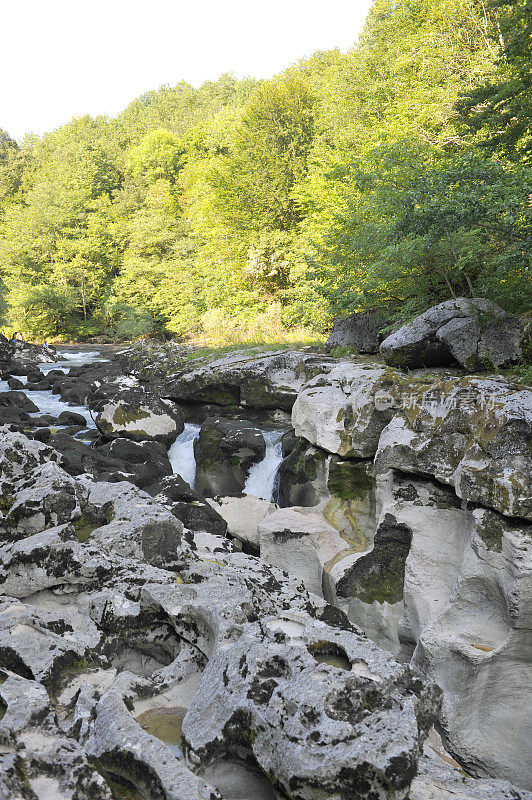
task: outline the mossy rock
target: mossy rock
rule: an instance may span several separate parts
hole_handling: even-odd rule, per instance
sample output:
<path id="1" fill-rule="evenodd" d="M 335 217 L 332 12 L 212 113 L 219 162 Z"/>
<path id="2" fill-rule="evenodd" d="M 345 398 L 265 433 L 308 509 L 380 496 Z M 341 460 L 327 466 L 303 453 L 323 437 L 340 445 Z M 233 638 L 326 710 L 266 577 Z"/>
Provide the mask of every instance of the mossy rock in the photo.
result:
<path id="1" fill-rule="evenodd" d="M 129 424 L 135 423 L 143 419 L 149 418 L 151 416 L 150 412 L 140 408 L 134 408 L 131 406 L 124 404 L 119 404 L 115 410 L 113 417 L 113 424 L 120 428 L 127 426 Z"/>
<path id="2" fill-rule="evenodd" d="M 344 500 L 357 500 L 362 499 L 368 495 L 372 488 L 373 484 L 373 478 L 368 473 L 368 462 L 343 461 L 336 457 L 333 457 L 330 462 L 327 486 L 331 494 Z"/>
<path id="3" fill-rule="evenodd" d="M 404 523 L 398 523 L 394 516 L 386 513 L 385 519 L 380 525 L 375 536 L 374 547 L 370 553 L 358 559 L 347 574 L 337 583 L 337 596 L 347 598 L 352 597 L 357 598 L 364 603 L 371 604 L 375 602 L 395 604 L 403 599 L 405 565 L 412 539 L 412 531 Z"/>

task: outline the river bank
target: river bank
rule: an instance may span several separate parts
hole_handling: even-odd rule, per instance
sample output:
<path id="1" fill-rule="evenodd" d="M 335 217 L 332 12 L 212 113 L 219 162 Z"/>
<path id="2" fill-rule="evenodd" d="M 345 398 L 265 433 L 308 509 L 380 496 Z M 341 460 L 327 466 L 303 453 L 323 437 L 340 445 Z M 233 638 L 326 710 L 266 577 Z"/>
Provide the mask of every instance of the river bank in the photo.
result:
<path id="1" fill-rule="evenodd" d="M 55 362 L 12 369 L 0 387 L 3 541 L 0 552 L 0 669 L 5 677 L 0 693 L 5 709 L 0 735 L 17 745 L 2 758 L 9 792 L 22 791 L 17 774 L 23 764 L 37 797 L 53 784 L 54 797 L 156 797 L 293 798 L 407 798 L 451 797 L 455 785 L 470 798 L 527 798 L 525 693 L 527 684 L 526 627 L 530 559 L 525 441 L 530 407 L 530 390 L 496 376 L 465 376 L 448 369 L 405 374 L 368 359 L 336 358 L 308 350 L 189 359 L 177 346 L 131 348 L 124 353 L 65 348 Z M 17 711 L 22 696 L 32 697 L 29 716 Z M 48 757 L 54 774 L 41 767 Z M 501 778 L 525 788 L 512 790 Z"/>

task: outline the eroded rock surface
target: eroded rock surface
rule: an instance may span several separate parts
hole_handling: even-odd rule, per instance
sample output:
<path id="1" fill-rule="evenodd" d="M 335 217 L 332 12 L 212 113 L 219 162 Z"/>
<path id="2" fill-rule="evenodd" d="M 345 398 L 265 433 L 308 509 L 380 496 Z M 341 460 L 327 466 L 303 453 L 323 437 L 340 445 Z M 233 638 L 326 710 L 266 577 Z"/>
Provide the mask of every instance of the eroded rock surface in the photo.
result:
<path id="1" fill-rule="evenodd" d="M 384 325 L 383 321 L 370 312 L 358 312 L 342 318 L 335 319 L 333 328 L 326 342 L 326 348 L 329 352 L 336 347 L 353 348 L 356 352 L 364 354 L 375 354 L 379 352 L 379 347 L 382 337 L 380 331 Z"/>
<path id="2" fill-rule="evenodd" d="M 18 499 L 7 510 L 13 535 L 0 545 L 0 737 L 1 788 L 8 796 L 110 800 L 126 790 L 150 798 L 221 798 L 220 793 L 201 777 L 213 764 L 237 756 L 259 766 L 277 788 L 298 799 L 366 797 L 368 790 L 381 798 L 406 799 L 427 730 L 435 720 L 441 700 L 439 690 L 419 678 L 408 666 L 400 666 L 352 627 L 342 613 L 306 590 L 301 581 L 258 559 L 235 551 L 228 540 L 213 533 L 185 531 L 170 509 L 130 483 L 105 483 L 87 475 L 73 476 L 61 469 L 61 456 L 51 448 L 4 428 L 2 432 L 2 479 Z"/>
<path id="3" fill-rule="evenodd" d="M 107 438 L 115 438 L 124 437 L 139 441 L 150 439 L 168 444 L 174 441 L 184 428 L 183 414 L 177 405 L 169 401 L 160 399 L 151 393 L 137 390 L 128 390 L 119 393 L 102 404 L 96 419 L 97 425 Z"/>
<path id="4" fill-rule="evenodd" d="M 30 800 L 104 798 L 232 798 L 230 774 L 270 800 L 288 797 L 303 800 L 451 800 L 530 800 L 529 793 L 494 778 L 532 787 L 527 760 L 527 692 L 530 682 L 531 555 L 529 461 L 530 391 L 502 379 L 402 373 L 388 367 L 307 353 L 233 354 L 214 363 L 189 362 L 186 349 L 165 347 L 155 368 L 124 355 L 104 366 L 75 367 L 69 375 L 31 372 L 30 388 L 50 388 L 99 410 L 127 393 L 172 397 L 215 438 L 196 453 L 207 484 L 192 488 L 171 471 L 165 443 L 119 437 L 103 443 L 95 431 L 93 445 L 73 437 L 82 422 L 66 413 L 67 433 L 37 430 L 30 439 L 22 431 L 55 421 L 18 408 L 15 428 L 0 427 L 0 794 Z M 265 454 L 259 418 L 283 427 L 292 404 L 295 430 L 284 435 L 278 503 L 240 494 L 249 471 Z M 423 739 L 436 721 L 444 738 L 436 761 Z M 246 408 L 254 410 L 253 423 L 243 420 Z M 221 419 L 216 408 L 226 404 L 227 414 Z"/>

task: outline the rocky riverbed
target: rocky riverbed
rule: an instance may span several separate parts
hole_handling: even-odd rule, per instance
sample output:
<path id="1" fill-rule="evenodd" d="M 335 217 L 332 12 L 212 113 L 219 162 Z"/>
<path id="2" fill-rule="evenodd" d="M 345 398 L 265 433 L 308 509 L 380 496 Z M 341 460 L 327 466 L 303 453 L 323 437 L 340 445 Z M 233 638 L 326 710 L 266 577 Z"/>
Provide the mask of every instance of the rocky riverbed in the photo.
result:
<path id="1" fill-rule="evenodd" d="M 0 797 L 30 800 L 158 799 L 297 800 L 530 800 L 531 548 L 530 434 L 532 391 L 518 381 L 438 367 L 403 372 L 372 357 L 338 358 L 311 351 L 229 354 L 217 360 L 195 359 L 181 345 L 138 346 L 119 353 L 68 351 L 52 355 L 0 342 Z"/>

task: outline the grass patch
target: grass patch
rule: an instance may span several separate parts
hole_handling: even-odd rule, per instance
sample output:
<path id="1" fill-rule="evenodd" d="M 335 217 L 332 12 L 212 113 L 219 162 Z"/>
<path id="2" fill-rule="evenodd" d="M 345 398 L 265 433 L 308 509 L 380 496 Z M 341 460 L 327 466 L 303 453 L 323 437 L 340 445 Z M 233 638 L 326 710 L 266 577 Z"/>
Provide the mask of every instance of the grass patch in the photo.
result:
<path id="1" fill-rule="evenodd" d="M 521 362 L 503 371 L 506 376 L 510 377 L 514 376 L 520 378 L 527 384 L 532 384 L 532 363 L 525 363 Z"/>
<path id="2" fill-rule="evenodd" d="M 287 348 L 297 350 L 312 347 L 323 351 L 324 339 L 312 338 L 314 339 L 302 339 L 289 342 L 269 341 L 238 343 L 230 343 L 221 345 L 217 345 L 213 342 L 207 342 L 203 339 L 197 339 L 193 341 L 188 341 L 187 344 L 190 348 L 185 357 L 189 361 L 204 359 L 215 360 L 233 352 L 241 352 L 252 355 L 273 351 L 281 351 Z"/>

